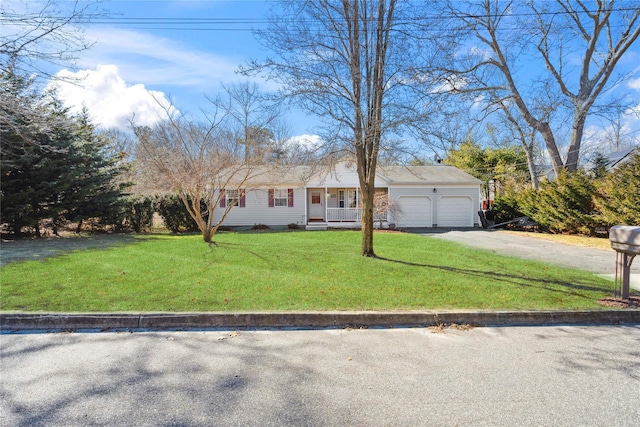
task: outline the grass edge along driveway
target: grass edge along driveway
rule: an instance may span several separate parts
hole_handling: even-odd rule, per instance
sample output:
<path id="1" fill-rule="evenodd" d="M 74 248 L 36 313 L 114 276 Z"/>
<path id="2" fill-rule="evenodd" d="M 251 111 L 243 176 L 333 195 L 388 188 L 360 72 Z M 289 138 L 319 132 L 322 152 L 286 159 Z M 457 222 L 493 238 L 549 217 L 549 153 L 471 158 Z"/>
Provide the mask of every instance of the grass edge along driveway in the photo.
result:
<path id="1" fill-rule="evenodd" d="M 558 267 L 533 261 L 501 256 L 433 238 L 402 233 L 376 233 L 375 242 L 378 258 L 364 258 L 359 255 L 360 231 L 325 231 L 321 232 L 299 232 L 221 233 L 216 236 L 217 247 L 208 247 L 199 236 L 145 235 L 125 238 L 123 242 L 103 249 L 85 249 L 35 261 L 15 262 L 0 268 L 0 310 L 35 312 L 86 312 L 157 311 L 178 312 L 201 311 L 376 310 L 465 309 L 500 310 L 601 309 L 598 299 L 612 295 L 614 284 L 591 273 Z"/>

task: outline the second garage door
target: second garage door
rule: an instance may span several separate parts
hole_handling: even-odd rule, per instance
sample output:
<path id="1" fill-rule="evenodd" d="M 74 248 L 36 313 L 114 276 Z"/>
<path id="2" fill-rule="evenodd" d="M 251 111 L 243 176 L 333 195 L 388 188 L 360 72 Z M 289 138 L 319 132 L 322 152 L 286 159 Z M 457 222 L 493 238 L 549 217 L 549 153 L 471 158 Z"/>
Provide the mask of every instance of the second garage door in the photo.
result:
<path id="1" fill-rule="evenodd" d="M 472 199 L 468 197 L 450 196 L 444 196 L 438 200 L 438 227 L 473 227 L 474 212 Z"/>
<path id="2" fill-rule="evenodd" d="M 432 227 L 432 213 L 431 200 L 425 196 L 400 196 L 397 200 L 402 213 L 397 221 L 397 226 L 402 227 Z"/>

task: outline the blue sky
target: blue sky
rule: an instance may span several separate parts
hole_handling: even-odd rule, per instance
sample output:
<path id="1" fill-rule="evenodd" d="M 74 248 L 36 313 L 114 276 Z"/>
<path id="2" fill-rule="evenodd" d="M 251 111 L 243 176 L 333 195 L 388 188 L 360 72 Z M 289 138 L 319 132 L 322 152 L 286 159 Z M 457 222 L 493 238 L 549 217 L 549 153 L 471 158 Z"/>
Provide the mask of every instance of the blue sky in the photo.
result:
<path id="1" fill-rule="evenodd" d="M 128 0 L 124 1 L 105 1 L 99 4 L 108 14 L 108 18 L 95 20 L 84 27 L 87 41 L 95 44 L 90 49 L 80 52 L 74 67 L 51 69 L 51 73 L 82 78 L 83 84 L 65 84 L 58 87 L 59 95 L 68 106 L 79 109 L 85 106 L 98 125 L 125 128 L 133 111 L 138 124 L 152 124 L 158 117 L 158 105 L 151 95 L 166 106 L 170 100 L 177 109 L 199 117 L 199 110 L 208 106 L 205 94 L 215 96 L 221 89 L 221 84 L 230 84 L 247 79 L 236 73 L 238 66 L 252 59 L 262 58 L 267 53 L 250 30 L 263 27 L 271 2 L 262 0 L 172 0 L 158 1 Z M 637 112 L 640 116 L 640 42 L 636 44 L 619 64 L 633 73 L 631 78 L 619 89 L 633 97 Z M 301 111 L 290 111 L 286 118 L 294 135 L 313 134 L 316 119 Z M 640 118 L 630 115 L 623 118 L 640 138 Z M 606 130 L 602 124 L 587 129 L 587 137 L 598 139 L 600 134 Z M 274 84 L 255 78 L 265 90 L 275 89 Z M 17 12 L 23 0 L 1 0 L 8 4 L 15 3 Z M 26 3 L 35 8 L 44 0 L 31 0 Z M 64 8 L 72 5 L 73 1 L 59 2 Z"/>
<path id="2" fill-rule="evenodd" d="M 145 92 L 149 91 L 162 102 L 170 102 L 181 111 L 200 117 L 200 109 L 206 109 L 209 103 L 205 95 L 213 97 L 222 90 L 222 86 L 248 80 L 236 72 L 239 66 L 264 55 L 264 50 L 252 33 L 251 29 L 264 27 L 266 14 L 270 6 L 268 2 L 260 0 L 220 0 L 130 1 L 107 1 L 100 4 L 110 16 L 104 19 L 98 19 L 85 27 L 86 40 L 94 43 L 91 48 L 80 53 L 73 68 L 61 71 L 53 70 L 63 76 L 80 77 L 87 83 L 83 86 L 65 84 L 58 88 L 59 94 L 68 104 L 78 108 L 84 104 L 94 117 L 94 121 L 105 126 L 126 127 L 132 109 L 139 124 L 152 124 L 157 106 Z M 311 133 L 315 120 L 302 112 L 290 111 L 286 118 L 295 136 Z M 259 78 L 253 78 L 265 90 L 274 90 L 276 86 Z"/>

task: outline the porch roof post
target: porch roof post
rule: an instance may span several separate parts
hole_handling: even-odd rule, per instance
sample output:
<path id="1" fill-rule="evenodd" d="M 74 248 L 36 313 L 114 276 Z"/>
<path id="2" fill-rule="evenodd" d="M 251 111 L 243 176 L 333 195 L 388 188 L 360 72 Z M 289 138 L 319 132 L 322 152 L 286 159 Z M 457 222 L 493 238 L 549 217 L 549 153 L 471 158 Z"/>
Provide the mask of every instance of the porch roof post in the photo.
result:
<path id="1" fill-rule="evenodd" d="M 324 189 L 325 203 L 325 212 L 324 219 L 328 224 L 328 188 L 326 185 Z"/>

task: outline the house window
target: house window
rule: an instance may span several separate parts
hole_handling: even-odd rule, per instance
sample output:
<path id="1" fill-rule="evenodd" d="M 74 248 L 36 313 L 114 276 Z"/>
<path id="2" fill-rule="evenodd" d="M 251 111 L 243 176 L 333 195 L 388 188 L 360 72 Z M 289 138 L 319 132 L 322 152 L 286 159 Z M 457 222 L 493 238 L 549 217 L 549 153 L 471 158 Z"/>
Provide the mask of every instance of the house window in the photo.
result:
<path id="1" fill-rule="evenodd" d="M 268 189 L 268 205 L 270 208 L 277 207 L 285 207 L 294 208 L 294 189 Z"/>
<path id="2" fill-rule="evenodd" d="M 339 190 L 338 193 L 338 207 L 340 208 L 344 208 L 345 206 L 345 191 L 343 190 Z"/>
<path id="3" fill-rule="evenodd" d="M 237 190 L 226 190 L 226 206 L 239 206 L 239 191 Z"/>
<path id="4" fill-rule="evenodd" d="M 287 207 L 288 205 L 288 190 L 286 189 L 275 189 L 274 192 L 274 206 L 277 207 Z"/>
<path id="5" fill-rule="evenodd" d="M 312 204 L 321 204 L 321 197 L 320 192 L 314 192 L 310 193 L 312 194 L 311 199 L 312 197 Z"/>
<path id="6" fill-rule="evenodd" d="M 357 189 L 351 189 L 349 190 L 348 191 L 348 199 L 349 205 L 347 205 L 351 208 L 356 208 L 360 207 L 359 198 L 359 193 Z"/>

